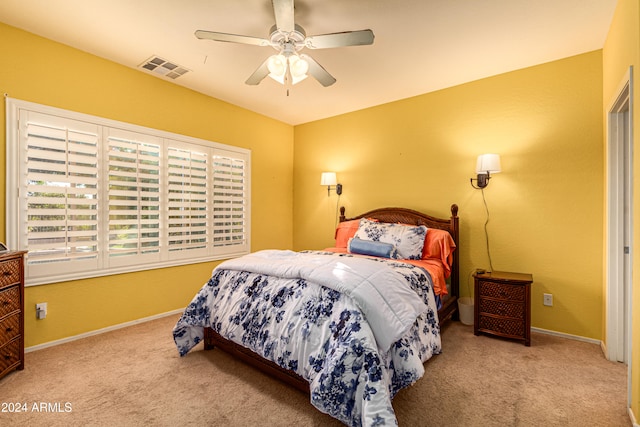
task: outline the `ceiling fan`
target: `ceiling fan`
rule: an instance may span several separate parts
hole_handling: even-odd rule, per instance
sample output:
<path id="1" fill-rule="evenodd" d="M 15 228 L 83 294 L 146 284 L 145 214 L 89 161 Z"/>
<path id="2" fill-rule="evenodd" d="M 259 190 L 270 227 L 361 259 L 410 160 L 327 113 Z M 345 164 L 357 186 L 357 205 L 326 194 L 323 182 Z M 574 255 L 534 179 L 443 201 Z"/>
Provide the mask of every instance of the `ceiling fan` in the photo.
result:
<path id="1" fill-rule="evenodd" d="M 251 85 L 258 85 L 265 77 L 269 76 L 284 85 L 295 84 L 307 78 L 307 73 L 314 77 L 319 83 L 326 87 L 334 84 L 337 80 L 309 55 L 299 53 L 303 48 L 318 49 L 363 45 L 372 45 L 374 38 L 374 34 L 370 29 L 326 34 L 313 36 L 307 36 L 303 28 L 294 23 L 294 0 L 272 0 L 276 24 L 271 29 L 269 38 L 263 38 L 201 30 L 195 31 L 195 36 L 199 39 L 207 39 L 216 41 L 265 46 L 270 46 L 279 52 L 266 59 L 244 83 Z"/>

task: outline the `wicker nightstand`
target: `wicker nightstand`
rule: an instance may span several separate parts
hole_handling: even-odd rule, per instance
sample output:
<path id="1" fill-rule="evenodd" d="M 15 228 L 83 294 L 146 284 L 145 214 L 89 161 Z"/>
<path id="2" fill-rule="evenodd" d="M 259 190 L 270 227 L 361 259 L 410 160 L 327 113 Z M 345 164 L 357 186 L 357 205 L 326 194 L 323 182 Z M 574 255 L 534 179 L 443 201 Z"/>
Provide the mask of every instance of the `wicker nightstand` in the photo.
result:
<path id="1" fill-rule="evenodd" d="M 23 257 L 26 251 L 8 251 L 0 254 L 0 379 L 15 369 L 20 370 L 24 369 L 24 270 Z"/>
<path id="2" fill-rule="evenodd" d="M 484 333 L 523 341 L 526 346 L 530 346 L 530 287 L 533 280 L 530 274 L 503 272 L 492 272 L 490 273 L 474 274 L 475 289 L 474 306 L 474 335 Z"/>

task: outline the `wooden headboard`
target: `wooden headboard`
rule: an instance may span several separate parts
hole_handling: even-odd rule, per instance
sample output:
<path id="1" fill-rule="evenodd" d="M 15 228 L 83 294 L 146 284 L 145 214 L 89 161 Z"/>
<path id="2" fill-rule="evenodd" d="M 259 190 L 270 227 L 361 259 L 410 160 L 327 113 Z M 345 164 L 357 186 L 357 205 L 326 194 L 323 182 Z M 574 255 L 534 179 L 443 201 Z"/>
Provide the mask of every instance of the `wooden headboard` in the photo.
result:
<path id="1" fill-rule="evenodd" d="M 447 219 L 434 217 L 411 209 L 391 207 L 387 208 L 380 208 L 349 218 L 345 217 L 345 207 L 340 207 L 340 222 L 364 218 L 370 218 L 375 219 L 381 222 L 394 223 L 400 223 L 414 225 L 424 225 L 428 228 L 442 229 L 448 231 L 451 235 L 458 248 L 459 248 L 459 226 L 458 207 L 456 204 L 451 204 L 451 217 Z M 458 316 L 457 305 L 457 300 L 459 296 L 459 284 L 460 280 L 459 269 L 459 249 L 456 249 L 453 253 L 453 258 L 451 268 L 450 285 L 450 293 L 447 297 L 443 299 L 443 306 L 439 311 L 439 316 L 441 322 L 450 317 L 457 321 Z"/>

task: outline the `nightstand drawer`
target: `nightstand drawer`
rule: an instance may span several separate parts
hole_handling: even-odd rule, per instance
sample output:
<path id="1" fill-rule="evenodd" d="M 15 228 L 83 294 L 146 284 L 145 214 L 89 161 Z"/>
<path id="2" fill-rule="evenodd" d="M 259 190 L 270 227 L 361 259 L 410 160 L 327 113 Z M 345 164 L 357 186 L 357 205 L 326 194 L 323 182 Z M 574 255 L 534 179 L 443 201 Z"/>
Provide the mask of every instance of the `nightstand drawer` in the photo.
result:
<path id="1" fill-rule="evenodd" d="M 11 340 L 20 334 L 20 322 L 23 315 L 19 312 L 6 318 L 0 321 L 0 345 L 7 342 Z"/>
<path id="2" fill-rule="evenodd" d="M 21 279 L 21 261 L 22 260 L 18 259 L 11 260 L 0 262 L 0 288 L 10 285 L 20 283 Z"/>
<path id="3" fill-rule="evenodd" d="M 480 316 L 478 325 L 479 329 L 489 331 L 496 333 L 519 338 L 523 337 L 525 333 L 525 324 L 524 319 L 520 320 L 514 319 L 497 318 L 489 316 Z"/>
<path id="4" fill-rule="evenodd" d="M 0 374 L 4 373 L 6 370 L 11 369 L 17 367 L 20 363 L 20 350 L 21 340 L 18 338 L 11 341 L 7 344 L 1 347 L 0 348 Z"/>
<path id="5" fill-rule="evenodd" d="M 21 300 L 20 302 L 21 295 L 19 286 L 13 286 L 13 287 L 0 291 L 0 318 L 14 311 L 21 309 Z"/>
<path id="6" fill-rule="evenodd" d="M 481 280 L 479 282 L 480 294 L 484 297 L 498 298 L 503 300 L 518 301 L 524 302 L 526 293 L 524 286 L 517 286 Z"/>
<path id="7" fill-rule="evenodd" d="M 525 314 L 525 308 L 523 303 L 521 302 L 503 301 L 483 298 L 481 296 L 479 303 L 480 314 L 494 314 L 496 315 L 524 320 Z"/>

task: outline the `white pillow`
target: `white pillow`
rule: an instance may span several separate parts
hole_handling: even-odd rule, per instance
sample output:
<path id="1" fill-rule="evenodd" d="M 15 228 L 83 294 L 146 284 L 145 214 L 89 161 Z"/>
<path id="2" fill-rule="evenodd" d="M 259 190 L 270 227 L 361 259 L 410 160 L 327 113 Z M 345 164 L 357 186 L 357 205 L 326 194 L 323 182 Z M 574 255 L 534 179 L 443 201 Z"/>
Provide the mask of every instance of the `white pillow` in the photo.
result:
<path id="1" fill-rule="evenodd" d="M 404 259 L 421 259 L 425 239 L 427 231 L 427 227 L 423 225 L 419 226 L 414 226 L 399 224 L 374 222 L 363 217 L 353 238 L 360 238 L 358 239 L 387 243 L 391 244 L 396 248 L 399 258 Z"/>

